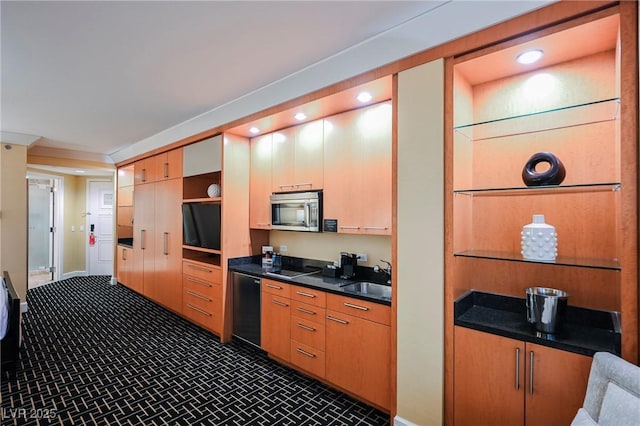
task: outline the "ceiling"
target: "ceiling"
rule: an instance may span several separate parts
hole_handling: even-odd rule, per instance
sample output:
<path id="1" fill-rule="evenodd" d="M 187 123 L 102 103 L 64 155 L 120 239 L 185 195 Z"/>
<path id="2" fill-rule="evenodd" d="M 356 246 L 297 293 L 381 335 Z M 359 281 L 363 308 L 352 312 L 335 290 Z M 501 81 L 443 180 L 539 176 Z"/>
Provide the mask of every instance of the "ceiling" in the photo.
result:
<path id="1" fill-rule="evenodd" d="M 89 2 L 63 1 L 0 1 L 1 53 L 0 129 L 3 142 L 28 145 L 30 153 L 114 163 L 214 127 L 227 123 L 480 29 L 546 5 L 550 0 L 530 1 L 431 0 L 425 1 L 104 1 Z"/>

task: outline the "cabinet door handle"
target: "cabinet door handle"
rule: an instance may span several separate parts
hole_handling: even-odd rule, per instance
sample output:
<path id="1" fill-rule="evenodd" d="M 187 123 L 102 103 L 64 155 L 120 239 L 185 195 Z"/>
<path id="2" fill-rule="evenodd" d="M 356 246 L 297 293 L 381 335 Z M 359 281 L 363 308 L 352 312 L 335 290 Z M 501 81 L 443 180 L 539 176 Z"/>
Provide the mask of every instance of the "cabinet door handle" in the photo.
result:
<path id="1" fill-rule="evenodd" d="M 515 353 L 515 362 L 516 360 L 515 369 L 515 389 L 519 391 L 519 362 L 520 352 L 520 348 L 516 348 Z"/>
<path id="2" fill-rule="evenodd" d="M 296 307 L 296 310 L 303 313 L 312 315 L 316 315 L 316 312 L 309 310 L 306 309 L 301 307 Z"/>
<path id="3" fill-rule="evenodd" d="M 303 349 L 300 348 L 296 348 L 296 351 L 311 358 L 315 358 L 316 356 L 316 355 L 303 350 Z"/>
<path id="4" fill-rule="evenodd" d="M 284 303 L 276 300 L 272 300 L 272 303 L 282 307 L 288 307 L 289 305 L 285 303 Z"/>
<path id="5" fill-rule="evenodd" d="M 346 226 L 339 226 L 340 229 L 355 229 L 355 230 L 359 229 L 359 226 L 348 226 L 344 225 Z"/>
<path id="6" fill-rule="evenodd" d="M 145 240 L 146 230 L 142 229 L 144 230 L 141 230 L 141 249 L 144 250 L 146 249 L 145 244 Z"/>
<path id="7" fill-rule="evenodd" d="M 207 287 L 212 287 L 212 284 L 202 281 L 196 279 L 188 276 L 187 281 L 191 282 Z"/>
<path id="8" fill-rule="evenodd" d="M 289 187 L 293 187 L 296 185 L 292 184 L 280 184 L 278 185 L 280 189 L 284 188 Z"/>
<path id="9" fill-rule="evenodd" d="M 530 361 L 529 376 L 530 374 L 529 381 L 529 393 L 532 394 L 534 393 L 534 386 L 533 382 L 534 378 L 534 352 L 530 350 Z"/>
<path id="10" fill-rule="evenodd" d="M 168 232 L 164 232 L 163 235 L 163 253 L 164 255 L 168 255 Z"/>
<path id="11" fill-rule="evenodd" d="M 389 229 L 387 227 L 379 226 L 363 226 L 363 229 L 368 230 L 385 230 Z"/>
<path id="12" fill-rule="evenodd" d="M 164 178 L 168 178 L 169 176 L 168 167 L 169 165 L 166 161 L 163 165 L 163 172 Z"/>
<path id="13" fill-rule="evenodd" d="M 122 260 L 124 261 L 128 260 L 126 258 L 126 249 L 123 249 L 122 252 Z"/>
<path id="14" fill-rule="evenodd" d="M 318 331 L 315 328 L 311 327 L 308 326 L 300 323 L 296 323 L 296 326 L 305 330 L 313 332 Z"/>
<path id="15" fill-rule="evenodd" d="M 344 306 L 360 310 L 364 311 L 368 311 L 370 309 L 367 307 L 365 307 L 349 303 L 345 302 L 344 301 Z"/>
<path id="16" fill-rule="evenodd" d="M 297 183 L 293 185 L 296 187 L 307 186 L 311 187 L 312 185 L 312 183 Z"/>
<path id="17" fill-rule="evenodd" d="M 193 292 L 188 290 L 187 293 L 192 296 L 208 302 L 210 302 L 213 300 L 209 298 Z"/>
<path id="18" fill-rule="evenodd" d="M 187 306 L 191 309 L 201 313 L 210 317 L 212 314 L 195 306 L 191 304 L 187 304 Z"/>
<path id="19" fill-rule="evenodd" d="M 325 317 L 329 320 L 337 322 L 343 324 L 349 324 L 349 322 L 348 321 L 337 318 L 328 315 Z"/>
<path id="20" fill-rule="evenodd" d="M 306 297 L 313 298 L 318 297 L 314 294 L 298 291 L 296 291 L 296 294 Z"/>
<path id="21" fill-rule="evenodd" d="M 266 283 L 265 282 L 265 286 L 269 288 L 278 289 L 276 290 L 281 290 L 284 288 L 280 286 L 279 286 Z"/>
<path id="22" fill-rule="evenodd" d="M 270 223 L 258 223 L 255 225 L 262 226 L 269 226 L 272 224 Z"/>

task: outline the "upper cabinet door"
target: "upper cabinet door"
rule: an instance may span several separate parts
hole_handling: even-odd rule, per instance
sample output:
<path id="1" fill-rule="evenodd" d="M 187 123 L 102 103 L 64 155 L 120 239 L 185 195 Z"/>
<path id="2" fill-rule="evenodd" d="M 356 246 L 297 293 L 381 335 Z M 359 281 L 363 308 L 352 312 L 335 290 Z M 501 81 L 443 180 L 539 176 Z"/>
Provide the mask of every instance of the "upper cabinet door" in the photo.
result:
<path id="1" fill-rule="evenodd" d="M 295 160 L 295 128 L 288 128 L 272 133 L 272 192 L 292 191 L 296 189 L 295 184 L 294 166 Z"/>
<path id="2" fill-rule="evenodd" d="M 183 147 L 183 164 L 182 175 L 186 177 L 222 171 L 222 135 L 217 135 L 211 138 Z"/>
<path id="3" fill-rule="evenodd" d="M 158 155 L 154 157 L 155 164 L 154 171 L 157 173 L 156 180 L 157 181 L 182 177 L 183 157 L 182 159 L 182 148 L 178 148 Z"/>
<path id="4" fill-rule="evenodd" d="M 251 228 L 264 229 L 270 229 L 270 203 L 272 168 L 271 164 L 272 156 L 272 133 L 252 139 L 250 147 L 250 186 L 249 219 Z"/>
<path id="5" fill-rule="evenodd" d="M 134 184 L 137 185 L 149 183 L 155 181 L 156 173 L 154 169 L 156 164 L 155 163 L 155 159 L 152 157 L 148 157 L 143 159 L 139 160 L 134 163 Z"/>
<path id="6" fill-rule="evenodd" d="M 324 218 L 338 220 L 338 233 L 349 233 L 391 235 L 392 163 L 391 153 L 392 143 L 392 130 L 391 103 L 386 102 L 362 109 L 347 112 L 325 119 L 324 150 Z"/>

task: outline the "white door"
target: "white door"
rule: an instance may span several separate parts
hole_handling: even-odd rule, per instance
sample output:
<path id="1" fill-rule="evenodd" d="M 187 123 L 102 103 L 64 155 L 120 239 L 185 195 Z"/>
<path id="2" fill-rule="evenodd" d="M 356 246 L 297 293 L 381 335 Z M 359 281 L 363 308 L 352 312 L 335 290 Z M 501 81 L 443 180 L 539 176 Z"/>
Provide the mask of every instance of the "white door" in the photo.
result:
<path id="1" fill-rule="evenodd" d="M 86 218 L 87 219 L 86 228 L 87 234 L 86 243 L 88 247 L 87 252 L 88 275 L 113 275 L 113 264 L 114 242 L 113 232 L 114 226 L 113 221 L 114 187 L 112 181 L 96 181 L 90 180 L 88 183 L 88 206 Z M 90 237 L 93 232 L 93 238 Z"/>

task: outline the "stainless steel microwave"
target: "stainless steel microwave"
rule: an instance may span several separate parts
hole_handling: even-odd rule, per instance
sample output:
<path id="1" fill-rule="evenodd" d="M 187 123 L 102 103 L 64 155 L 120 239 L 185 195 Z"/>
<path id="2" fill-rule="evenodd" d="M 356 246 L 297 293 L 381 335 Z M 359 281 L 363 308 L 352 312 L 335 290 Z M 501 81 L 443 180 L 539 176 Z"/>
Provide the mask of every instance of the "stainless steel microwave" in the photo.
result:
<path id="1" fill-rule="evenodd" d="M 297 192 L 275 193 L 270 196 L 271 208 L 271 228 L 275 230 L 282 230 L 312 232 L 322 232 L 322 191 L 309 191 L 307 192 Z"/>

